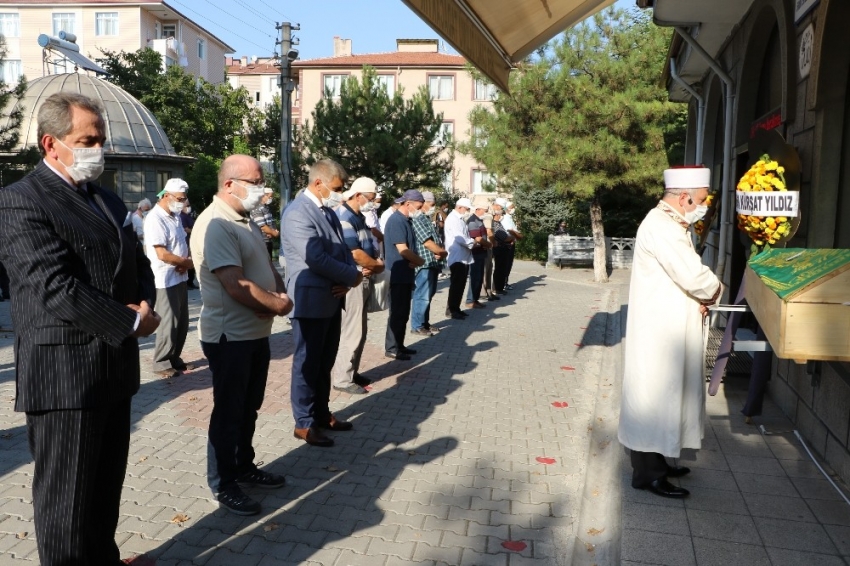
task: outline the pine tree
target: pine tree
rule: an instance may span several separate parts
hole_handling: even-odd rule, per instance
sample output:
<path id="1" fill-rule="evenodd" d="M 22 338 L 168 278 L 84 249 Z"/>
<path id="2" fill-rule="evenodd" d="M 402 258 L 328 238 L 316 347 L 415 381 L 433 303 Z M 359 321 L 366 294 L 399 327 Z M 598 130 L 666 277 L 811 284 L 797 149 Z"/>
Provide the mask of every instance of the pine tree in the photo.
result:
<path id="1" fill-rule="evenodd" d="M 592 21 L 570 29 L 538 51 L 535 57 L 524 62 L 511 75 L 511 94 L 496 97 L 493 111 L 478 109 L 471 114 L 472 125 L 487 141 L 461 145 L 461 150 L 472 155 L 498 176 L 502 185 L 521 190 L 554 189 L 568 197 L 588 200 L 590 225 L 595 247 L 594 264 L 595 280 L 607 282 L 605 235 L 602 206 L 605 201 L 617 206 L 618 194 L 627 194 L 632 201 L 636 194 L 659 195 L 661 171 L 667 166 L 670 141 L 683 137 L 681 116 L 684 107 L 669 102 L 659 81 L 664 65 L 671 31 L 655 26 L 642 12 L 611 9 L 595 16 Z M 621 211 L 634 212 L 633 207 L 624 204 Z"/>
<path id="2" fill-rule="evenodd" d="M 26 79 L 22 76 L 19 82 L 15 85 L 8 85 L 0 77 L 0 109 L 3 109 L 3 119 L 0 123 L 0 153 L 12 153 L 20 140 L 20 127 L 23 116 L 23 108 L 18 103 L 26 93 L 27 85 Z M 35 151 L 26 151 L 12 157 L 4 163 L 0 172 L 0 186 L 8 184 L 21 176 L 21 171 L 14 171 L 24 165 L 32 165 Z M 5 39 L 0 34 L 0 66 L 6 58 L 6 48 Z"/>

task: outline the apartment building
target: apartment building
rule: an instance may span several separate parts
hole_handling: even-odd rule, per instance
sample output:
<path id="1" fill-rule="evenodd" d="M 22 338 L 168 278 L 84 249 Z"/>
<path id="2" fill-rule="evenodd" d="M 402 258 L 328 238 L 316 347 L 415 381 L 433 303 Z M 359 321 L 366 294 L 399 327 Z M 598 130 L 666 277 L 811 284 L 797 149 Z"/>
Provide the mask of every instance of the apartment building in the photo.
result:
<path id="1" fill-rule="evenodd" d="M 458 141 L 468 140 L 471 134 L 468 114 L 477 105 L 491 106 L 496 89 L 491 84 L 475 81 L 466 68 L 466 61 L 463 57 L 440 52 L 438 39 L 398 39 L 396 52 L 365 54 L 353 54 L 351 40 L 335 37 L 333 57 L 293 62 L 293 78 L 296 84 L 292 97 L 292 116 L 294 128 L 308 120 L 316 106 L 329 89 L 331 96 L 338 93 L 342 82 L 349 77 L 361 77 L 364 64 L 374 67 L 380 80 L 391 95 L 400 87 L 406 96 L 411 96 L 423 85 L 430 89 L 435 111 L 443 114 L 443 131 L 436 143 L 441 143 L 449 136 Z M 278 83 L 279 71 L 271 59 L 244 58 L 229 60 L 227 68 L 228 76 L 234 87 L 246 86 L 256 105 L 266 105 L 280 90 Z M 455 156 L 452 174 L 445 179 L 444 187 L 452 193 L 471 195 L 485 193 L 492 180 L 485 168 L 471 157 L 457 152 Z"/>
<path id="2" fill-rule="evenodd" d="M 159 52 L 163 59 L 163 66 L 182 65 L 189 73 L 214 83 L 223 83 L 225 55 L 234 52 L 230 46 L 162 0 L 135 1 L 129 0 L 32 0 L 26 1 L 0 0 L 0 33 L 6 38 L 7 54 L 2 69 L 3 79 L 8 83 L 15 83 L 22 74 L 31 79 L 50 74 L 74 72 L 73 63 L 44 65 L 42 49 L 37 42 L 38 35 L 58 36 L 60 31 L 75 34 L 80 53 L 94 60 L 102 57 L 102 50 L 133 52 L 144 47 L 149 47 Z"/>

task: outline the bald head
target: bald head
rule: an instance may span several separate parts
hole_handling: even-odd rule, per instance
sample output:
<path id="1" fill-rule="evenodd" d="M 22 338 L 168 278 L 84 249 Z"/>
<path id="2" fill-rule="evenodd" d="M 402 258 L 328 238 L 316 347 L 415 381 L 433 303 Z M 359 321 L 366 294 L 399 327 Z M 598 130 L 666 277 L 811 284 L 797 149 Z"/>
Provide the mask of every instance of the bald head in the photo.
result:
<path id="1" fill-rule="evenodd" d="M 256 180 L 255 178 L 258 170 L 261 171 L 260 163 L 256 159 L 251 156 L 242 154 L 236 154 L 228 157 L 222 162 L 218 176 L 218 188 L 219 192 L 224 191 L 227 180 L 238 179 Z"/>

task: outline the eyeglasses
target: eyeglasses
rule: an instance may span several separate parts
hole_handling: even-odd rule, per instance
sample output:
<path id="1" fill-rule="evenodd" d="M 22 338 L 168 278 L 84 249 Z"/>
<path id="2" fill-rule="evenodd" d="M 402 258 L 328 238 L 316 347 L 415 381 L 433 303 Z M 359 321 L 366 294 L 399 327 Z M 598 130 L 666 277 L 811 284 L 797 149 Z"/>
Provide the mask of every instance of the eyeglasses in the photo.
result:
<path id="1" fill-rule="evenodd" d="M 265 188 L 265 183 L 263 179 L 258 180 L 250 179 L 235 178 L 231 178 L 231 180 L 249 184 L 250 185 L 260 188 Z"/>
<path id="2" fill-rule="evenodd" d="M 187 201 L 188 201 L 188 197 L 178 197 L 173 194 L 170 193 L 171 197 L 178 201 L 179 202 L 183 203 Z"/>

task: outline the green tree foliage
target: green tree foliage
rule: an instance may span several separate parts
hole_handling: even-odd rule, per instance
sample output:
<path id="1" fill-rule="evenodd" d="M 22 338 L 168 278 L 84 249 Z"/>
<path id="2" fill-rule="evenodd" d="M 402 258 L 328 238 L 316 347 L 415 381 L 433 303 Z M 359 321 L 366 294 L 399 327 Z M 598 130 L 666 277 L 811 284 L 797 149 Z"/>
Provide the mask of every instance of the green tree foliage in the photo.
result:
<path id="1" fill-rule="evenodd" d="M 229 83 L 213 84 L 187 73 L 177 65 L 169 66 L 163 74 L 160 55 L 148 47 L 132 53 L 103 50 L 105 57 L 98 62 L 109 72 L 109 79 L 135 97 L 153 113 L 163 127 L 175 150 L 182 155 L 197 157 L 203 154 L 214 159 L 220 159 L 233 152 L 234 142 L 241 132 L 251 113 L 248 92 L 243 88 L 233 89 Z"/>
<path id="2" fill-rule="evenodd" d="M 536 59 L 523 62 L 511 76 L 511 94 L 498 96 L 491 111 L 481 108 L 472 112 L 470 120 L 487 141 L 462 145 L 459 149 L 474 156 L 502 180 L 503 186 L 553 190 L 570 197 L 577 203 L 585 203 L 596 250 L 594 262 L 596 281 L 608 281 L 605 269 L 605 227 L 612 223 L 603 221 L 603 205 L 608 206 L 605 213 L 624 225 L 613 232 L 625 233 L 638 224 L 653 196 L 660 195 L 660 173 L 668 164 L 668 146 L 683 138 L 681 115 L 686 109 L 669 102 L 659 80 L 663 69 L 671 32 L 653 25 L 648 16 L 636 10 L 628 12 L 611 9 L 596 15 L 591 21 L 572 28 L 538 51 Z"/>
<path id="3" fill-rule="evenodd" d="M 338 99 L 327 96 L 317 105 L 313 113 L 313 125 L 306 124 L 302 135 L 308 164 L 322 158 L 331 158 L 343 165 L 352 177 L 366 176 L 372 178 L 391 198 L 408 189 L 430 190 L 441 185 L 443 179 L 451 170 L 451 149 L 435 143 L 442 125 L 442 114 L 435 114 L 427 88 L 421 87 L 410 99 L 405 99 L 401 88 L 391 97 L 377 80 L 374 69 L 364 66 L 362 80 L 352 77 L 343 83 Z"/>
<path id="4" fill-rule="evenodd" d="M 207 207 L 212 201 L 212 197 L 216 194 L 218 187 L 217 177 L 222 158 L 215 158 L 205 154 L 200 154 L 196 156 L 196 161 L 186 167 L 184 174 L 184 179 L 189 186 L 188 195 L 189 200 L 195 210 L 200 211 Z"/>
<path id="5" fill-rule="evenodd" d="M 281 98 L 276 95 L 271 103 L 263 110 L 257 112 L 252 116 L 248 126 L 247 139 L 251 155 L 271 161 L 273 169 L 273 175 L 269 175 L 266 181 L 267 185 L 279 189 L 280 183 L 281 153 Z M 305 160 L 301 129 L 296 127 L 292 132 L 291 145 L 291 174 L 293 190 L 293 195 L 300 188 L 306 186 L 307 180 L 307 169 Z"/>
<path id="6" fill-rule="evenodd" d="M 18 103 L 25 94 L 27 87 L 27 80 L 23 76 L 17 85 L 8 85 L 0 79 L 0 109 L 3 109 L 3 120 L 0 124 L 0 152 L 11 153 L 19 141 L 20 130 L 23 114 L 23 109 Z M 13 155 L 0 166 L 0 186 L 13 182 L 25 174 L 27 169 L 31 168 L 33 157 L 38 154 L 29 150 L 19 154 Z M 0 66 L 5 59 L 7 51 L 4 37 L 0 34 Z"/>

